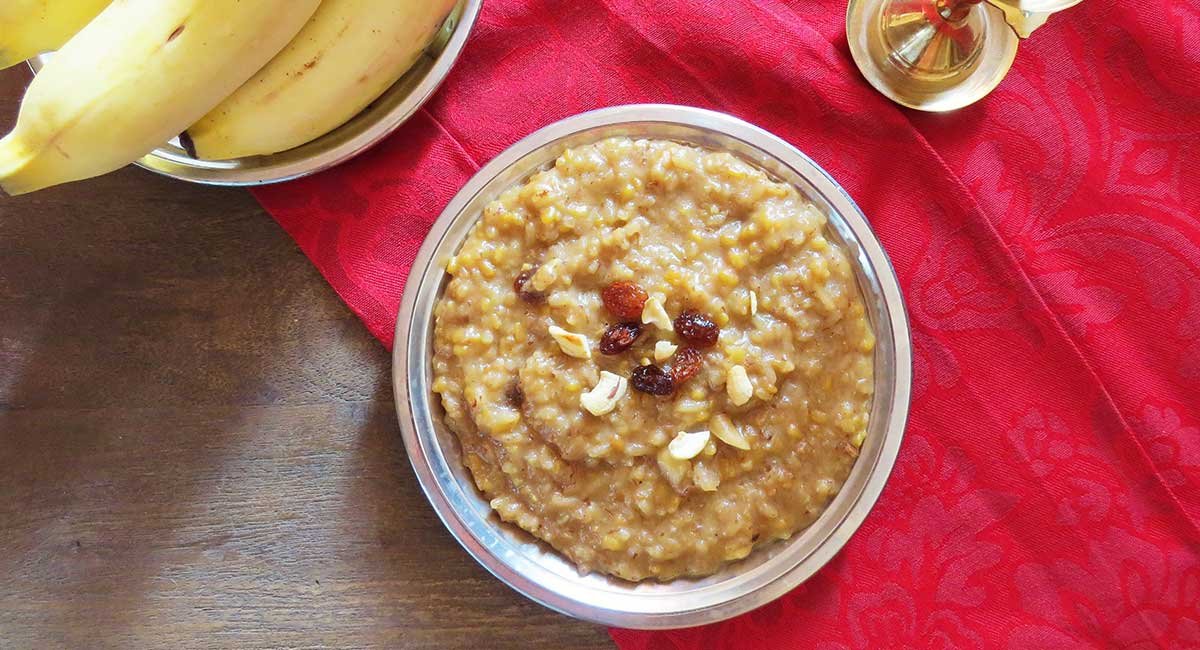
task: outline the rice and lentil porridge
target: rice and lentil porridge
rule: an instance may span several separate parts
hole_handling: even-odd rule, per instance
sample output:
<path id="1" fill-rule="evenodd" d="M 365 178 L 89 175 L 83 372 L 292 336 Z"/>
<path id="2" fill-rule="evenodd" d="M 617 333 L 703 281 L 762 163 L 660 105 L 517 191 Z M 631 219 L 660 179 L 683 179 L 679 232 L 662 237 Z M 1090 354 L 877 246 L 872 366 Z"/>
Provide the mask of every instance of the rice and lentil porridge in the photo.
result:
<path id="1" fill-rule="evenodd" d="M 447 269 L 451 277 L 435 310 L 433 390 L 440 395 L 448 427 L 457 434 L 474 480 L 499 515 L 550 544 L 584 571 L 600 571 L 632 581 L 711 573 L 767 541 L 789 537 L 815 521 L 847 477 L 864 439 L 872 395 L 874 337 L 847 254 L 823 235 L 827 218 L 793 188 L 733 155 L 662 140 L 639 140 L 620 137 L 565 151 L 553 165 L 491 202 Z"/>

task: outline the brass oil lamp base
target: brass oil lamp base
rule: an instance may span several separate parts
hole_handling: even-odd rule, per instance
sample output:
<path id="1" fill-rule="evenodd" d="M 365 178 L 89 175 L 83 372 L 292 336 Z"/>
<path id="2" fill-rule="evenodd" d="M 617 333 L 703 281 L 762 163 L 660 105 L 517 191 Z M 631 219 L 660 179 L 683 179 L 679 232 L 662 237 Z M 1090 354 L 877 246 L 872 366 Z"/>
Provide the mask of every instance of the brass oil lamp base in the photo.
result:
<path id="1" fill-rule="evenodd" d="M 951 0 L 850 0 L 847 12 L 847 36 L 853 58 L 866 79 L 880 92 L 901 105 L 925 111 L 948 111 L 964 107 L 984 97 L 998 85 L 1012 66 L 1020 39 L 1027 37 L 1053 13 L 1077 4 L 1079 0 Z"/>

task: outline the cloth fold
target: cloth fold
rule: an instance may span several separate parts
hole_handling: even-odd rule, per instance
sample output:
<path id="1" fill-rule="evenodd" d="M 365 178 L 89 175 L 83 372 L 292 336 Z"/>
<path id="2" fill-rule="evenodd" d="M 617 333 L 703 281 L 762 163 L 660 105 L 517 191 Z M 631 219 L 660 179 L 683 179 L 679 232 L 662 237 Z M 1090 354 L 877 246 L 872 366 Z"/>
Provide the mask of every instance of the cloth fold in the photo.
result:
<path id="1" fill-rule="evenodd" d="M 1057 16 L 1024 43 L 1010 76 L 983 102 L 949 115 L 923 115 L 900 109 L 866 86 L 845 48 L 844 3 L 823 0 L 750 2 L 488 0 L 461 60 L 440 92 L 396 134 L 361 157 L 317 176 L 254 192 L 380 341 L 389 346 L 403 282 L 430 223 L 480 164 L 538 127 L 583 110 L 638 101 L 687 104 L 729 112 L 778 134 L 812 157 L 843 184 L 870 220 L 897 268 L 912 320 L 915 380 L 910 426 L 894 472 L 877 506 L 840 555 L 805 584 L 768 606 L 724 623 L 670 632 L 611 631 L 622 648 L 923 647 L 1200 647 L 1200 225 L 1200 2 L 1089 0 Z"/>

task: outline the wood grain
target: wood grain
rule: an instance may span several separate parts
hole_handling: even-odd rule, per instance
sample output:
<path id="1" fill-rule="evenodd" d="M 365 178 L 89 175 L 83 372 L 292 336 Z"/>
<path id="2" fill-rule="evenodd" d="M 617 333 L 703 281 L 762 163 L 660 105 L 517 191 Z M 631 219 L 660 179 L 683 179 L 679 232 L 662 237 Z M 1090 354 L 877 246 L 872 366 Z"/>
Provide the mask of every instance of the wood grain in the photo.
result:
<path id="1" fill-rule="evenodd" d="M 391 398 L 388 355 L 337 298 L 290 240 L 244 191 L 184 185 L 130 167 L 108 176 L 22 197 L 0 199 L 0 648 L 268 648 L 382 647 L 395 648 L 607 648 L 613 645 L 602 628 L 559 616 L 519 596 L 483 571 L 450 537 L 424 500 L 403 452 Z M 0 126 L 8 130 L 27 76 L 20 70 L 0 72 Z"/>

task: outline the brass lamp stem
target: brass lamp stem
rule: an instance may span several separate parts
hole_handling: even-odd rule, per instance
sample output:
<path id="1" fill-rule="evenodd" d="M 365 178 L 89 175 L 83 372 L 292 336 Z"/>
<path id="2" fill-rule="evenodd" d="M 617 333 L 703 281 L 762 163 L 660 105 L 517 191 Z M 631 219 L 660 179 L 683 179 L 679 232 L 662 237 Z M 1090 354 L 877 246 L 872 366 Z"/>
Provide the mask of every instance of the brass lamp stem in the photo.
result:
<path id="1" fill-rule="evenodd" d="M 940 15 L 949 22 L 959 22 L 965 19 L 972 6 L 983 1 L 981 0 L 932 0 L 934 1 Z"/>

